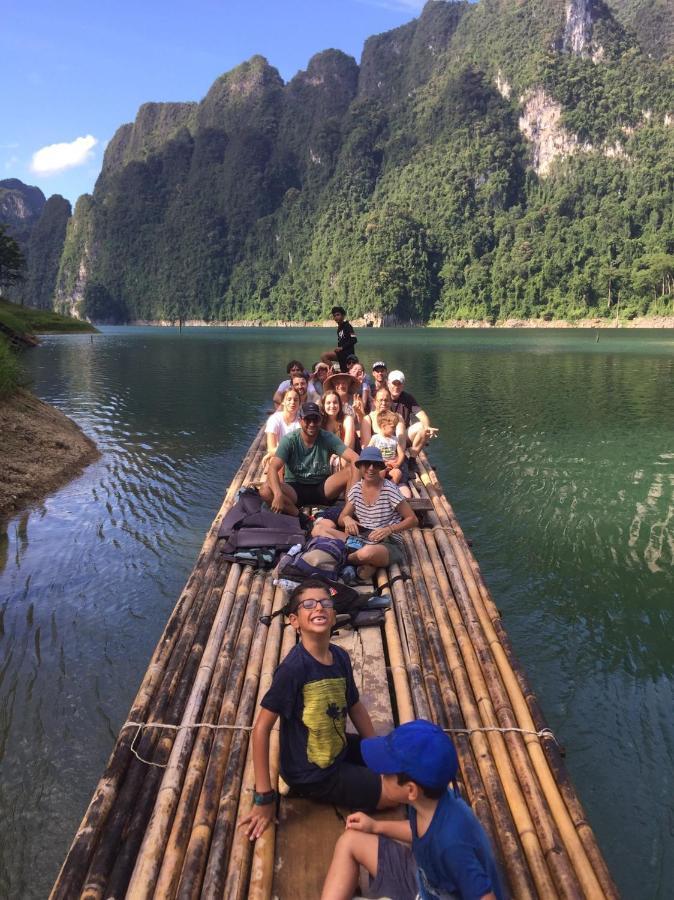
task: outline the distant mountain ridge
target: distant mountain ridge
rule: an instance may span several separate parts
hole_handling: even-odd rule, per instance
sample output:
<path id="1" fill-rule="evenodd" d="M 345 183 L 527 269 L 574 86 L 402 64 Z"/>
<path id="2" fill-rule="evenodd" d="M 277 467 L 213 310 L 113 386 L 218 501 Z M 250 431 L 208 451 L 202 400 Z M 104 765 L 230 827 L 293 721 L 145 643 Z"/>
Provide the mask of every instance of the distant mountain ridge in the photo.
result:
<path id="1" fill-rule="evenodd" d="M 56 282 L 56 306 L 99 321 L 159 320 L 322 319 L 334 302 L 345 305 L 353 317 L 367 313 L 387 321 L 634 315 L 670 309 L 674 282 L 673 194 L 674 150 L 673 6 L 661 0 L 485 0 L 476 2 L 428 2 L 417 20 L 366 40 L 360 64 L 337 49 L 319 53 L 286 85 L 267 60 L 258 55 L 218 78 L 200 103 L 144 103 L 134 122 L 120 127 L 110 143 L 93 194 L 81 196 L 68 226 Z"/>

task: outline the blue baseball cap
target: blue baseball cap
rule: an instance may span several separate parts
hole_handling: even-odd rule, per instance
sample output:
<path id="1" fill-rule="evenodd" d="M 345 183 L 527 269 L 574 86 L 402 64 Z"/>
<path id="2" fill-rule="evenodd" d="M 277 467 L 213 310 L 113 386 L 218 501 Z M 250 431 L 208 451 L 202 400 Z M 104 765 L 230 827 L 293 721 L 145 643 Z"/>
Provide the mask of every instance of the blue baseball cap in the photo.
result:
<path id="1" fill-rule="evenodd" d="M 458 759 L 453 743 L 439 726 L 426 720 L 418 719 L 401 725 L 385 736 L 365 739 L 361 742 L 361 752 L 366 765 L 375 772 L 382 775 L 404 773 L 423 787 L 442 789 L 457 777 Z"/>

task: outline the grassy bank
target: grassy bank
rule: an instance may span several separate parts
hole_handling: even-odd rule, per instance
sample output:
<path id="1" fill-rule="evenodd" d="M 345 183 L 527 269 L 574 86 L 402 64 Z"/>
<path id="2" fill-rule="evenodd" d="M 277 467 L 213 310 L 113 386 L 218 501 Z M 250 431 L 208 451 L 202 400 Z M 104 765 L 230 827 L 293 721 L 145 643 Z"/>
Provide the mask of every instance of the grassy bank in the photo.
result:
<path id="1" fill-rule="evenodd" d="M 4 336 L 0 335 L 0 400 L 13 394 L 19 386 L 20 380 L 20 367 L 16 355 L 12 350 L 7 340 Z"/>
<path id="2" fill-rule="evenodd" d="M 0 324 L 18 334 L 94 333 L 98 330 L 87 322 L 50 311 L 21 306 L 0 298 Z"/>

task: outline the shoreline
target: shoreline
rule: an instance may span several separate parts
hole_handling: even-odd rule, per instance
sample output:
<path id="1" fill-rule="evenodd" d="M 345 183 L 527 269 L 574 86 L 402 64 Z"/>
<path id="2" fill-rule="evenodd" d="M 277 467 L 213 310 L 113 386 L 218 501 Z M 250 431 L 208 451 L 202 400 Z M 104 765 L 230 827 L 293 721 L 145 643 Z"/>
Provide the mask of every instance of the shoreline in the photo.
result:
<path id="1" fill-rule="evenodd" d="M 58 410 L 41 401 L 27 390 L 22 389 L 0 402 L 0 428 L 3 438 L 0 449 L 0 525 L 31 504 L 42 500 L 77 476 L 91 463 L 100 458 L 100 453 L 94 442 L 82 432 L 78 425 Z"/>
<path id="2" fill-rule="evenodd" d="M 651 316 L 637 317 L 631 320 L 620 320 L 601 318 L 592 318 L 573 321 L 563 320 L 521 319 L 512 318 L 498 321 L 494 323 L 489 320 L 453 320 L 433 321 L 429 323 L 388 321 L 372 317 L 351 319 L 355 328 L 373 328 L 385 327 L 412 328 L 493 329 L 634 329 L 638 328 L 651 329 L 674 329 L 674 315 L 671 316 Z M 334 320 L 311 321 L 307 320 L 279 320 L 265 321 L 256 319 L 223 321 L 211 321 L 192 319 L 183 322 L 183 327 L 244 328 L 335 328 Z M 133 320 L 127 325 L 139 327 L 179 327 L 176 322 L 167 320 Z"/>

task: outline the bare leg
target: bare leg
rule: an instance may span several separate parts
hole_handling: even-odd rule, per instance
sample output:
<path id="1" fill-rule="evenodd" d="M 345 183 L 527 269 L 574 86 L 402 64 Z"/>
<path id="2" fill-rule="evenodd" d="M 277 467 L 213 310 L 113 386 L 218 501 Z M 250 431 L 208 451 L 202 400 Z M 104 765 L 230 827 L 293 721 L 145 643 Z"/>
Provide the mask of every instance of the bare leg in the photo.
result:
<path id="1" fill-rule="evenodd" d="M 338 529 L 334 523 L 329 519 L 324 517 L 319 517 L 315 522 L 312 529 L 312 537 L 321 536 L 346 541 L 348 535 L 344 532 Z"/>
<path id="2" fill-rule="evenodd" d="M 299 510 L 297 506 L 297 496 L 294 490 L 288 485 L 282 482 L 280 486 L 283 494 L 283 507 L 282 512 L 295 516 L 299 516 Z M 266 481 L 259 489 L 259 493 L 262 500 L 270 506 L 273 500 L 273 493 L 268 483 Z"/>
<path id="3" fill-rule="evenodd" d="M 348 555 L 348 561 L 350 563 L 359 566 L 372 566 L 376 568 L 385 567 L 389 564 L 389 550 L 382 544 L 367 544 L 364 546 Z"/>
<path id="4" fill-rule="evenodd" d="M 379 839 L 377 835 L 356 831 L 346 830 L 338 840 L 333 854 L 333 858 L 324 883 L 321 900 L 351 900 L 358 886 L 360 864 L 364 866 L 373 878 L 377 872 L 378 850 Z"/>
<path id="5" fill-rule="evenodd" d="M 351 487 L 360 477 L 358 472 L 354 466 L 348 465 L 347 467 L 328 477 L 324 485 L 324 492 L 327 498 L 332 500 L 336 499 L 343 493 L 346 495 Z"/>

